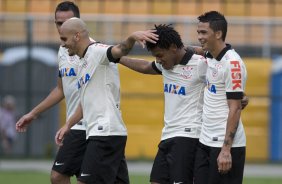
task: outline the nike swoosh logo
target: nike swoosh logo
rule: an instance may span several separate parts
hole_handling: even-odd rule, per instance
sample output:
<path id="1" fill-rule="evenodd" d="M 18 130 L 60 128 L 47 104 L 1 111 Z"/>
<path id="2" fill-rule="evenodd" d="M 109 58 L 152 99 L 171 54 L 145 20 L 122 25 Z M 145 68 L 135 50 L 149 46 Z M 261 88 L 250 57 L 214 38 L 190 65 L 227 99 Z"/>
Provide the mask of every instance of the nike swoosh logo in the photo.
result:
<path id="1" fill-rule="evenodd" d="M 172 184 L 182 184 L 184 182 L 175 182 Z"/>
<path id="2" fill-rule="evenodd" d="M 84 176 L 90 176 L 90 174 L 87 174 L 81 173 L 82 178 Z"/>
<path id="3" fill-rule="evenodd" d="M 57 166 L 64 165 L 64 163 L 55 162 L 56 167 Z"/>

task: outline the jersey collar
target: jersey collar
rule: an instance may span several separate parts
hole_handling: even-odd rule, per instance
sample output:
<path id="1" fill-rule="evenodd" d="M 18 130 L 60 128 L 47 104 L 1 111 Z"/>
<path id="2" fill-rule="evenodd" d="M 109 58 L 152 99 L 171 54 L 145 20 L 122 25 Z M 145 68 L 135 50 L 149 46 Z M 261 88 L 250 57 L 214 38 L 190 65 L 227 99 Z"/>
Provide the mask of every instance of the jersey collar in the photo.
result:
<path id="1" fill-rule="evenodd" d="M 81 58 L 85 58 L 84 57 L 89 47 L 90 46 L 96 43 L 100 43 L 98 42 L 91 42 L 85 49 Z"/>
<path id="2" fill-rule="evenodd" d="M 220 61 L 227 51 L 232 49 L 231 45 L 230 44 L 226 44 L 226 46 L 219 54 L 215 59 L 218 61 Z M 206 54 L 207 59 L 208 58 L 213 58 L 213 57 L 208 51 Z"/>
<path id="3" fill-rule="evenodd" d="M 191 58 L 193 54 L 193 52 L 191 50 L 187 49 L 186 52 L 181 61 L 179 64 L 182 65 L 186 65 L 189 61 Z"/>

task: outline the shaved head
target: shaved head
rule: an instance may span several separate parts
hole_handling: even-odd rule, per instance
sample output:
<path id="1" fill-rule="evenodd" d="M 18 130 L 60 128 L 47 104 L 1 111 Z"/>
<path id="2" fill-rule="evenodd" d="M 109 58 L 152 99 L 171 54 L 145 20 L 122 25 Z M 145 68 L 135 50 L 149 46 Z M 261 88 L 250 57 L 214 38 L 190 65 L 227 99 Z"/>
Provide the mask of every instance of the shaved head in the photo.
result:
<path id="1" fill-rule="evenodd" d="M 73 17 L 69 19 L 64 22 L 61 27 L 61 31 L 63 32 L 65 31 L 72 34 L 78 33 L 82 33 L 81 34 L 82 37 L 87 36 L 88 38 L 88 32 L 87 27 L 84 21 L 79 18 Z"/>
<path id="2" fill-rule="evenodd" d="M 91 42 L 89 38 L 89 33 L 86 25 L 84 21 L 79 18 L 74 17 L 65 21 L 62 25 L 59 31 L 60 37 L 62 44 L 63 47 L 67 48 L 70 56 L 75 55 L 82 56 L 85 50 Z"/>

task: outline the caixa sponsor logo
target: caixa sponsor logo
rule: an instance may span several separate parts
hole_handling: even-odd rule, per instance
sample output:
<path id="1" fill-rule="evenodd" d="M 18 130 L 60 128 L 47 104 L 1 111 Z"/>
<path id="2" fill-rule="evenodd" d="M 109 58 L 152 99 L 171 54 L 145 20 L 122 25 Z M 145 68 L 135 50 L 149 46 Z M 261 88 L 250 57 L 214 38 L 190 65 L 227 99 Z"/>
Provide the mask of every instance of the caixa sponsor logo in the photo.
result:
<path id="1" fill-rule="evenodd" d="M 59 71 L 59 77 L 63 77 L 76 76 L 76 73 L 74 68 L 61 68 Z"/>
<path id="2" fill-rule="evenodd" d="M 176 85 L 174 84 L 164 84 L 164 92 L 166 93 L 170 93 L 179 95 L 183 95 L 185 96 L 186 94 L 185 87 Z"/>
<path id="3" fill-rule="evenodd" d="M 206 83 L 207 85 L 207 89 L 212 93 L 216 94 L 216 90 L 217 92 L 216 87 L 214 84 L 210 84 L 210 83 L 207 79 Z"/>
<path id="4" fill-rule="evenodd" d="M 88 73 L 86 74 L 84 74 L 86 75 L 82 77 L 78 80 L 77 84 L 78 90 L 80 88 L 89 81 L 91 77 L 90 76 Z"/>

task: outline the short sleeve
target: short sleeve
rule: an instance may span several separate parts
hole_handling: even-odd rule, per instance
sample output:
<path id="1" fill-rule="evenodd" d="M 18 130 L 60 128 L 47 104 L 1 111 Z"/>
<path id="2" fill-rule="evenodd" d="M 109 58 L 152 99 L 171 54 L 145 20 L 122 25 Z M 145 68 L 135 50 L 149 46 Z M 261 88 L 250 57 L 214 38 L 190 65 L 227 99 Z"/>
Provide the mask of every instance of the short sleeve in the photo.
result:
<path id="1" fill-rule="evenodd" d="M 227 99 L 241 99 L 243 96 L 244 87 L 243 85 L 244 67 L 243 67 L 241 62 L 237 60 L 232 60 L 227 63 L 227 64 L 225 76 L 225 85 L 226 89 Z"/>
<path id="2" fill-rule="evenodd" d="M 208 65 L 207 66 L 207 61 L 204 57 L 200 57 L 202 58 L 199 58 L 198 65 L 198 75 L 201 80 L 205 81 L 206 78 L 206 74 Z"/>

